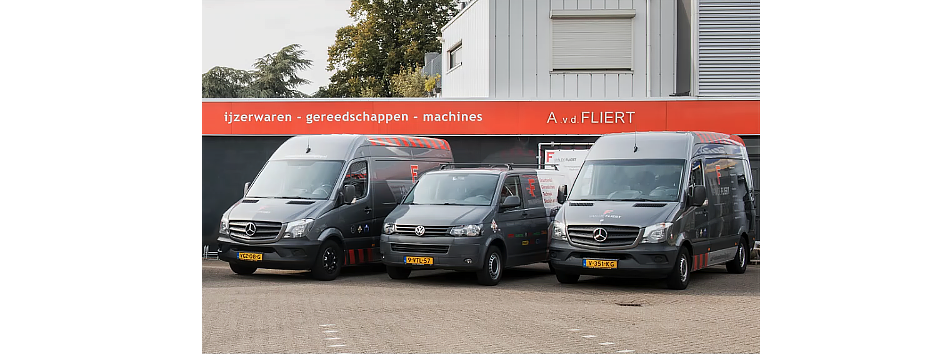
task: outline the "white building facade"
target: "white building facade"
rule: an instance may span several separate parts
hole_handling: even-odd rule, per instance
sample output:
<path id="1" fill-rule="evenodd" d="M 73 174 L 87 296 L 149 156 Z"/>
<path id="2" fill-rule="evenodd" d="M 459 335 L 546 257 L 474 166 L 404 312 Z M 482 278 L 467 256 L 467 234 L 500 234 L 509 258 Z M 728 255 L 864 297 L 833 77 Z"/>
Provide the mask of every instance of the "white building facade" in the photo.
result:
<path id="1" fill-rule="evenodd" d="M 475 0 L 469 2 L 442 30 L 442 98 L 487 98 L 503 100 L 597 100 L 627 100 L 681 96 L 759 99 L 760 75 L 760 21 L 758 0 Z"/>

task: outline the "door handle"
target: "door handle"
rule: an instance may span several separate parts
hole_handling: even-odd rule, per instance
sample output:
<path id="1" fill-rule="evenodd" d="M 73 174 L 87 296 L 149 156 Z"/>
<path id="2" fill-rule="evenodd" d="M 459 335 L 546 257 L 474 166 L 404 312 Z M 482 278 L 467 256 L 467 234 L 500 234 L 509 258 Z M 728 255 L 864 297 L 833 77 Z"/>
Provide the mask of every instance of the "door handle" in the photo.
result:
<path id="1" fill-rule="evenodd" d="M 372 211 L 371 210 L 368 206 L 364 208 L 364 212 L 367 214 L 368 214 Z"/>

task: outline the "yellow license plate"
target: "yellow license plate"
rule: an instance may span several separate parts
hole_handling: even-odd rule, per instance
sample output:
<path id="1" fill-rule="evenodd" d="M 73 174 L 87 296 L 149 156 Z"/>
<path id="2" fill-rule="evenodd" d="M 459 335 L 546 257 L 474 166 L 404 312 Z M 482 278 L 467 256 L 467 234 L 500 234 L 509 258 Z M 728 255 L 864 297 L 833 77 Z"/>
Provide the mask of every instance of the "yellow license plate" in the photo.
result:
<path id="1" fill-rule="evenodd" d="M 405 263 L 408 264 L 429 265 L 433 265 L 433 258 L 431 257 L 405 257 Z"/>
<path id="2" fill-rule="evenodd" d="M 591 268 L 610 269 L 617 268 L 617 260 L 604 260 L 584 259 L 583 266 L 586 268 Z"/>
<path id="3" fill-rule="evenodd" d="M 238 255 L 238 260 L 255 261 L 262 261 L 262 254 L 258 253 L 251 253 L 239 252 Z"/>

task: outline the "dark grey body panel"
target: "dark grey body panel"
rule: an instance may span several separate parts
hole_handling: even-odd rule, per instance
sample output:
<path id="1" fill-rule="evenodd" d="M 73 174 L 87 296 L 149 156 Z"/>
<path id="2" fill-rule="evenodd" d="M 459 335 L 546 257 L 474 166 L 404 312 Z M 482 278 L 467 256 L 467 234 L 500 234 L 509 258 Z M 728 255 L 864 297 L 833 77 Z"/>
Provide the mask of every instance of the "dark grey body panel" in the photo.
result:
<path id="1" fill-rule="evenodd" d="M 747 238 L 748 247 L 754 247 L 754 239 L 757 235 L 751 172 L 745 148 L 724 134 L 693 132 L 647 132 L 614 134 L 602 136 L 590 150 L 585 161 L 625 159 L 684 159 L 680 198 L 677 202 L 569 201 L 564 204 L 556 217 L 556 221 L 563 222 L 568 230 L 576 230 L 576 236 L 582 235 L 582 226 L 615 230 L 619 228 L 627 234 L 638 227 L 636 242 L 617 246 L 598 243 L 570 235 L 568 241 L 552 239 L 550 243 L 550 262 L 556 269 L 571 273 L 623 277 L 639 277 L 662 278 L 667 276 L 674 266 L 679 251 L 690 247 L 692 270 L 725 263 L 735 257 L 735 249 L 743 236 Z M 666 241 L 661 243 L 640 243 L 646 227 L 660 223 L 671 223 Z M 706 186 L 707 201 L 705 206 L 689 206 L 685 189 L 693 182 Z M 618 260 L 616 269 L 591 269 L 583 267 L 583 259 Z"/>
<path id="2" fill-rule="evenodd" d="M 382 229 L 382 222 L 412 185 L 418 174 L 453 161 L 450 146 L 427 143 L 430 147 L 410 146 L 408 137 L 402 140 L 395 136 L 333 135 L 294 136 L 281 145 L 267 161 L 292 160 L 330 160 L 345 161 L 337 179 L 335 191 L 339 191 L 350 176 L 360 176 L 365 182 L 365 190 L 356 192 L 358 197 L 352 204 L 338 204 L 336 192 L 321 200 L 306 200 L 279 198 L 244 198 L 226 211 L 223 219 L 260 223 L 276 227 L 280 230 L 275 238 L 255 240 L 227 235 L 219 235 L 219 258 L 225 261 L 272 269 L 310 269 L 314 263 L 321 243 L 328 239 L 337 241 L 344 249 L 345 265 L 378 262 L 381 258 L 379 250 L 379 235 Z M 288 223 L 307 218 L 314 219 L 304 238 L 282 238 Z M 263 260 L 258 262 L 237 260 L 238 252 L 263 253 Z M 365 169 L 356 171 L 350 170 L 365 165 Z M 425 144 L 419 138 L 416 145 Z"/>
<path id="3" fill-rule="evenodd" d="M 433 269 L 476 270 L 481 269 L 489 246 L 497 244 L 504 254 L 505 268 L 547 261 L 548 230 L 550 219 L 543 201 L 536 169 L 453 169 L 445 172 L 475 172 L 499 175 L 490 206 L 450 205 L 398 205 L 384 222 L 405 226 L 405 231 L 418 224 L 429 230 L 436 227 L 443 228 L 465 225 L 482 225 L 482 234 L 478 236 L 461 236 L 455 237 L 444 234 L 417 236 L 407 232 L 381 236 L 383 263 L 390 266 L 409 267 L 413 269 Z M 500 209 L 502 188 L 508 177 L 517 179 L 520 184 L 520 195 L 524 197 L 520 206 Z M 411 265 L 405 264 L 405 258 L 411 256 L 433 257 L 433 266 Z M 445 171 L 434 171 L 430 174 L 439 174 Z"/>

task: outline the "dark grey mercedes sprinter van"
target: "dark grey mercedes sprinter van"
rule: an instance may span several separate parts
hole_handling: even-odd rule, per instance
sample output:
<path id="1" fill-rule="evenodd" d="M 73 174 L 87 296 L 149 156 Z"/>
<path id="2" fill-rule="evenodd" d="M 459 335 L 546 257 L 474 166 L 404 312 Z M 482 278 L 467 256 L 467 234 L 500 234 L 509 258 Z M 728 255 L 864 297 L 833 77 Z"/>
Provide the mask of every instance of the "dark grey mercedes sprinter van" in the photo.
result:
<path id="1" fill-rule="evenodd" d="M 684 289 L 688 286 L 691 272 L 710 266 L 724 265 L 730 273 L 743 273 L 746 269 L 750 252 L 757 234 L 751 170 L 743 142 L 738 136 L 707 132 L 648 132 L 609 134 L 598 139 L 589 151 L 571 191 L 560 189 L 558 198 L 564 203 L 551 226 L 550 261 L 558 280 L 563 283 L 576 283 L 581 275 L 627 277 L 665 278 L 670 289 Z"/>
<path id="2" fill-rule="evenodd" d="M 400 205 L 385 219 L 381 239 L 382 252 L 389 276 L 394 279 L 407 279 L 413 269 L 447 269 L 476 272 L 479 284 L 494 285 L 499 283 L 504 268 L 547 261 L 548 228 L 556 202 L 544 203 L 541 180 L 565 183 L 567 176 L 557 171 L 532 168 L 516 168 L 510 164 L 500 168 L 442 168 L 423 175 Z"/>
<path id="3" fill-rule="evenodd" d="M 418 175 L 454 160 L 449 144 L 441 139 L 400 136 L 327 135 L 303 135 L 290 138 L 277 149 L 251 184 L 245 185 L 245 196 L 226 211 L 221 219 L 219 243 L 219 258 L 229 263 L 232 270 L 239 274 L 252 274 L 259 268 L 302 270 L 310 270 L 313 277 L 320 280 L 332 280 L 338 276 L 343 266 L 379 261 L 379 235 L 383 220 L 411 188 Z"/>

